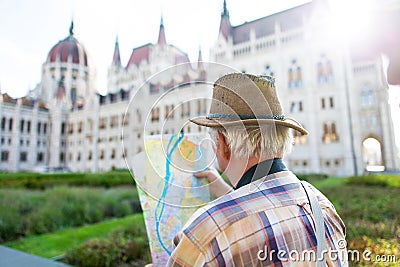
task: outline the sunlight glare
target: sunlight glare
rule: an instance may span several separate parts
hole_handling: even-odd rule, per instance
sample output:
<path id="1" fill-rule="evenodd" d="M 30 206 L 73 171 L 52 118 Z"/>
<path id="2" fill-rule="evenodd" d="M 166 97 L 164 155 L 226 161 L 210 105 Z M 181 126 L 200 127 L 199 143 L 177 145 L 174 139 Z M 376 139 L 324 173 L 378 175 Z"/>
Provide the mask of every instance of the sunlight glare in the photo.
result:
<path id="1" fill-rule="evenodd" d="M 372 16 L 373 0 L 330 0 L 331 14 L 331 29 L 335 34 L 339 38 L 343 40 L 351 41 L 357 38 L 361 35 L 368 34 L 368 30 L 371 25 L 372 21 Z"/>

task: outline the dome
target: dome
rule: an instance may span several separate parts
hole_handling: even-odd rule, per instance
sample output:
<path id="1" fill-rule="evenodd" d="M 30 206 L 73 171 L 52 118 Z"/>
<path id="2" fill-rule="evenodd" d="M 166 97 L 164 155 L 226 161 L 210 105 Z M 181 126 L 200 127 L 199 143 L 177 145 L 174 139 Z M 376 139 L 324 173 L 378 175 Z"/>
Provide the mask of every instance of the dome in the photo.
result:
<path id="1" fill-rule="evenodd" d="M 53 46 L 48 55 L 46 63 L 59 62 L 63 62 L 67 63 L 70 57 L 72 63 L 81 65 L 88 66 L 87 54 L 82 44 L 80 44 L 73 34 L 73 23 L 72 21 L 70 26 L 69 33 L 70 33 L 68 37 L 60 41 L 55 45 Z"/>

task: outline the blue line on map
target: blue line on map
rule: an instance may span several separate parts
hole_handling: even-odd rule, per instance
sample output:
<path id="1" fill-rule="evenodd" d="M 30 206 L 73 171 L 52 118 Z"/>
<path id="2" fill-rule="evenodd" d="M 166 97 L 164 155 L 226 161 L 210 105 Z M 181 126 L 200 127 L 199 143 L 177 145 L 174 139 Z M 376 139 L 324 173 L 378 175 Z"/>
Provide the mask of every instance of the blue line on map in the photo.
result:
<path id="1" fill-rule="evenodd" d="M 162 247 L 167 253 L 170 256 L 172 252 L 167 248 L 162 240 L 159 229 L 159 226 L 164 208 L 165 204 L 163 200 L 165 199 L 168 190 L 169 184 L 172 180 L 170 169 L 171 159 L 173 153 L 176 149 L 178 145 L 182 140 L 184 136 L 184 132 L 181 132 L 172 147 L 171 150 L 169 149 L 172 142 L 175 139 L 176 135 L 172 135 L 167 146 L 166 165 L 166 172 L 164 186 L 161 197 L 158 200 L 155 211 L 154 215 L 156 220 L 156 232 L 158 240 L 160 243 Z M 157 212 L 160 208 L 162 208 L 161 209 L 158 215 L 157 216 Z"/>

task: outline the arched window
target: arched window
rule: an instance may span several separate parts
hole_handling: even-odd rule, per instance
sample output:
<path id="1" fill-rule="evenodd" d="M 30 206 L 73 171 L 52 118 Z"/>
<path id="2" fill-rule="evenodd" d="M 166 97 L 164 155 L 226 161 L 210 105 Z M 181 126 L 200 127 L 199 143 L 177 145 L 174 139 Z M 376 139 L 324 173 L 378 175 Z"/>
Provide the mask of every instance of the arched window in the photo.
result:
<path id="1" fill-rule="evenodd" d="M 324 82 L 324 71 L 322 62 L 318 62 L 317 65 L 317 75 L 318 83 L 320 83 L 320 84 Z"/>
<path id="2" fill-rule="evenodd" d="M 325 66 L 325 74 L 328 80 L 328 82 L 332 81 L 333 79 L 333 71 L 332 62 L 329 60 L 327 60 Z"/>
<path id="3" fill-rule="evenodd" d="M 294 145 L 300 145 L 305 144 L 307 143 L 307 139 L 306 135 L 302 135 L 300 132 L 293 130 Z"/>
<path id="4" fill-rule="evenodd" d="M 9 125 L 8 123 L 9 129 L 9 131 L 12 131 L 13 124 L 13 120 L 11 117 L 9 120 Z"/>
<path id="5" fill-rule="evenodd" d="M 59 155 L 59 159 L 61 163 L 63 163 L 65 158 L 65 155 L 62 151 Z"/>
<path id="6" fill-rule="evenodd" d="M 334 142 L 338 141 L 338 137 L 336 129 L 336 125 L 335 122 L 332 122 L 331 125 L 331 138 L 332 142 Z"/>
<path id="7" fill-rule="evenodd" d="M 323 143 L 328 144 L 334 142 L 338 142 L 339 140 L 339 136 L 337 132 L 336 122 L 325 122 L 323 125 L 323 134 L 322 139 Z"/>
<path id="8" fill-rule="evenodd" d="M 174 117 L 174 110 L 175 108 L 173 104 L 172 104 L 170 108 L 170 112 L 169 116 L 172 120 Z"/>
<path id="9" fill-rule="evenodd" d="M 72 89 L 71 87 L 70 95 L 71 101 L 73 106 L 75 106 L 77 98 L 77 89 L 73 87 Z"/>
<path id="10" fill-rule="evenodd" d="M 170 111 L 170 107 L 171 106 L 167 105 L 165 107 L 165 112 L 164 113 L 165 119 L 167 119 L 169 115 Z"/>
<path id="11" fill-rule="evenodd" d="M 364 83 L 361 89 L 360 98 L 362 108 L 363 107 L 369 107 L 375 105 L 375 95 L 373 90 L 369 84 L 368 83 Z"/>
<path id="12" fill-rule="evenodd" d="M 160 118 L 160 108 L 158 107 L 154 108 L 153 107 L 151 114 L 151 121 L 154 122 L 158 122 Z"/>
<path id="13" fill-rule="evenodd" d="M 330 143 L 330 141 L 329 128 L 327 123 L 324 123 L 323 128 L 323 142 L 326 143 Z"/>
<path id="14" fill-rule="evenodd" d="M 364 166 L 367 171 L 383 171 L 385 167 L 384 168 L 384 164 L 382 156 L 382 150 L 381 143 L 376 139 L 372 137 L 369 137 L 363 141 L 362 146 L 363 160 Z"/>
<path id="15" fill-rule="evenodd" d="M 25 121 L 22 119 L 20 122 L 20 132 L 23 132 L 24 130 L 24 125 Z"/>
<path id="16" fill-rule="evenodd" d="M 319 84 L 324 84 L 329 83 L 333 81 L 333 69 L 331 60 L 327 59 L 328 58 L 324 55 L 321 55 L 319 60 L 317 63 L 317 80 Z"/>
<path id="17" fill-rule="evenodd" d="M 190 102 L 185 102 L 187 103 L 182 103 L 181 106 L 181 118 L 184 118 L 186 116 L 190 116 Z"/>
<path id="18" fill-rule="evenodd" d="M 30 133 L 31 129 L 31 121 L 27 121 L 27 132 Z"/>
<path id="19" fill-rule="evenodd" d="M 289 68 L 288 73 L 288 84 L 289 88 L 293 88 L 295 84 L 294 79 L 293 71 L 292 68 Z"/>
<path id="20" fill-rule="evenodd" d="M 300 66 L 297 66 L 296 73 L 296 87 L 301 87 L 302 85 L 302 70 Z"/>
<path id="21" fill-rule="evenodd" d="M 294 59 L 293 59 L 290 66 L 288 70 L 288 87 L 291 88 L 297 88 L 302 87 L 302 68 L 298 65 L 296 60 Z"/>
<path id="22" fill-rule="evenodd" d="M 1 124 L 1 130 L 4 131 L 6 126 L 5 127 L 6 123 L 6 118 L 4 117 L 2 117 Z"/>
<path id="23" fill-rule="evenodd" d="M 44 156 L 43 152 L 39 152 L 37 155 L 37 162 L 40 163 L 44 161 Z"/>
<path id="24" fill-rule="evenodd" d="M 290 113 L 295 113 L 302 112 L 303 110 L 303 105 L 302 101 L 297 101 L 299 102 L 291 102 L 290 107 Z"/>
<path id="25" fill-rule="evenodd" d="M 107 118 L 105 117 L 101 117 L 99 120 L 99 129 L 105 129 L 107 126 Z"/>
<path id="26" fill-rule="evenodd" d="M 295 113 L 296 111 L 296 103 L 295 102 L 291 102 L 290 109 L 290 113 Z"/>
<path id="27" fill-rule="evenodd" d="M 83 123 L 84 122 L 80 121 L 78 123 L 78 133 L 81 133 L 83 129 Z"/>

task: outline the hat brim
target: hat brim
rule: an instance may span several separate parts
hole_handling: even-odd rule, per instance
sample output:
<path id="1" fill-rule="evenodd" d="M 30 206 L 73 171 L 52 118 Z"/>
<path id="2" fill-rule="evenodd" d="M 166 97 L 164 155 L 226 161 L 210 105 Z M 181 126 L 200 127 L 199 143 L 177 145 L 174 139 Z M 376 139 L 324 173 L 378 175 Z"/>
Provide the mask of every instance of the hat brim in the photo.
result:
<path id="1" fill-rule="evenodd" d="M 306 135 L 308 134 L 308 131 L 302 127 L 300 123 L 295 120 L 290 118 L 286 118 L 282 120 L 268 119 L 255 119 L 233 120 L 224 120 L 208 118 L 205 116 L 201 116 L 199 117 L 188 119 L 192 122 L 198 125 L 208 127 L 214 128 L 219 127 L 228 127 L 240 125 L 262 125 L 269 124 L 273 123 L 291 128 L 300 132 L 301 134 Z"/>

